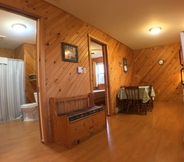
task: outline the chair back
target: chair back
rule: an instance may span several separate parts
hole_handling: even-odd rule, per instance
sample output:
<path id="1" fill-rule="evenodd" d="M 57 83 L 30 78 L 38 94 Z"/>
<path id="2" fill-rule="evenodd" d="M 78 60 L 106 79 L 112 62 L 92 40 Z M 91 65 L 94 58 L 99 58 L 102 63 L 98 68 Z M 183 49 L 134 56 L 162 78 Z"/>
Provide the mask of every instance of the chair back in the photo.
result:
<path id="1" fill-rule="evenodd" d="M 139 96 L 139 90 L 138 86 L 127 86 L 129 87 L 125 87 L 125 89 L 126 95 L 128 100 L 139 100 L 140 99 Z"/>

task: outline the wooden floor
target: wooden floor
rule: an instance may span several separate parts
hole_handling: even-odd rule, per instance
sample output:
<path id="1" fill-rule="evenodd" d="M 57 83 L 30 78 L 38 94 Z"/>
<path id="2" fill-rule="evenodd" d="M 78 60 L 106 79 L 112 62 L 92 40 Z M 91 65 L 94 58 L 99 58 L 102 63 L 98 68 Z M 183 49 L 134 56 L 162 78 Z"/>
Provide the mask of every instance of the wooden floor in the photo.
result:
<path id="1" fill-rule="evenodd" d="M 132 115 L 120 114 L 109 117 L 107 121 L 108 125 L 107 129 L 95 135 L 86 141 L 71 149 L 68 149 L 55 144 L 47 146 L 41 143 L 39 137 L 39 133 L 38 122 L 27 122 L 17 121 L 2 123 L 0 125 L 0 161 L 3 162 L 184 162 L 184 152 L 183 131 L 184 125 L 182 124 L 184 115 L 184 104 L 168 103 L 155 103 L 155 107 L 154 110 L 146 115 Z"/>

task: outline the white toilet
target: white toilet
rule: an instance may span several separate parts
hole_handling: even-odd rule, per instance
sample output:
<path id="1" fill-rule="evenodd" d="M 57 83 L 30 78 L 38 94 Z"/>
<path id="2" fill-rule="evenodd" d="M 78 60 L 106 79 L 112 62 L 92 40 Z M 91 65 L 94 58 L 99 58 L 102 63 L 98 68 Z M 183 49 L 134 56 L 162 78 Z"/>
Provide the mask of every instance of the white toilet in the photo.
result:
<path id="1" fill-rule="evenodd" d="M 38 119 L 38 110 L 37 106 L 38 106 L 37 102 L 38 104 L 37 99 L 37 94 L 35 91 L 34 96 L 36 102 L 32 103 L 25 104 L 21 105 L 21 108 L 24 114 L 23 117 L 25 122 L 33 121 Z"/>

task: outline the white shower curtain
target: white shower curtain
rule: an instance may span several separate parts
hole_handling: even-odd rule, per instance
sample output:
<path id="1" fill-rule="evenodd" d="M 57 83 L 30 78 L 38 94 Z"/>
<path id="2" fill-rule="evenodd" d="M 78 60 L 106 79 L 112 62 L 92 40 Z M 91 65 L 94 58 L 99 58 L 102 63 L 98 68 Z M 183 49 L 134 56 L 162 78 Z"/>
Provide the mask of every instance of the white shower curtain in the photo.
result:
<path id="1" fill-rule="evenodd" d="M 7 64 L 3 62 L 1 64 L 1 58 L 0 61 L 0 122 L 8 121 L 10 120 L 14 120 L 20 118 L 23 114 L 21 110 L 20 106 L 25 103 L 25 99 L 24 80 L 24 61 L 15 59 L 7 59 Z"/>

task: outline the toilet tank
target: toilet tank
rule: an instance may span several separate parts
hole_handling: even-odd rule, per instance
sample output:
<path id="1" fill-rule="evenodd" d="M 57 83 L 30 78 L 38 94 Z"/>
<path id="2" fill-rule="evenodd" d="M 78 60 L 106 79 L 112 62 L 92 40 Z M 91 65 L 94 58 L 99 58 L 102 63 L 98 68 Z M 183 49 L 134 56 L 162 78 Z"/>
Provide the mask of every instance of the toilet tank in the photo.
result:
<path id="1" fill-rule="evenodd" d="M 36 103 L 38 103 L 37 92 L 34 92 L 34 96 Z"/>

